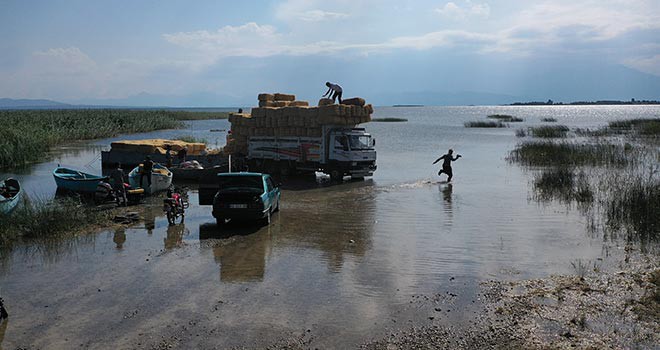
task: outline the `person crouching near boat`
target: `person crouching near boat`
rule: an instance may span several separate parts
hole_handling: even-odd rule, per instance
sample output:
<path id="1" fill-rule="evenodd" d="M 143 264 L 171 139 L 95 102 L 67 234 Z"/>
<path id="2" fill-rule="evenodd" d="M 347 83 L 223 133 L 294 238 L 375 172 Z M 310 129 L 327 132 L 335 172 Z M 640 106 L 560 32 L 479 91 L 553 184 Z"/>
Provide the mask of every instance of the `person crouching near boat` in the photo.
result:
<path id="1" fill-rule="evenodd" d="M 118 206 L 122 205 L 127 206 L 128 204 L 126 190 L 125 185 L 125 181 L 126 176 L 118 161 L 115 165 L 115 169 L 111 171 L 109 176 L 112 181 L 112 187 L 115 194 L 115 199 Z"/>

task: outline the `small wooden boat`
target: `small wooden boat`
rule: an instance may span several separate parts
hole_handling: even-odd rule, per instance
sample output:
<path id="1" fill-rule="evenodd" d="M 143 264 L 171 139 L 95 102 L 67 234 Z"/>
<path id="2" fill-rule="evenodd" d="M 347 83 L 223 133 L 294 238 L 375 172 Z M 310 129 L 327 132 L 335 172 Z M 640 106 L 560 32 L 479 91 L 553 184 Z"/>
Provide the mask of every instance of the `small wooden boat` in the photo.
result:
<path id="1" fill-rule="evenodd" d="M 142 164 L 136 167 L 128 174 L 129 184 L 134 188 L 142 187 L 146 193 L 150 194 L 165 190 L 171 186 L 173 177 L 173 173 L 167 168 L 161 164 L 155 163 L 151 175 L 151 187 L 145 178 L 143 181 L 144 183 L 140 184 Z"/>
<path id="2" fill-rule="evenodd" d="M 96 191 L 97 187 L 101 181 L 107 181 L 108 177 L 94 175 L 82 172 L 72 169 L 58 166 L 53 172 L 53 175 L 59 191 L 60 190 L 71 191 L 76 192 L 93 193 Z"/>
<path id="3" fill-rule="evenodd" d="M 5 180 L 0 182 L 0 214 L 8 214 L 15 209 L 20 200 L 22 192 L 22 189 L 17 179 L 9 178 Z"/>

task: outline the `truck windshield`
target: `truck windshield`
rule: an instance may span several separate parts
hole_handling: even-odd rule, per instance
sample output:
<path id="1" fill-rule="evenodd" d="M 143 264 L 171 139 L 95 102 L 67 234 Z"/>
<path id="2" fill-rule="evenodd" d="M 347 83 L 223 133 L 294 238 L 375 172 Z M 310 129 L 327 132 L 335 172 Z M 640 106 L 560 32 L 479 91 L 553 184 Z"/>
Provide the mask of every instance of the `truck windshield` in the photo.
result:
<path id="1" fill-rule="evenodd" d="M 350 135 L 349 137 L 349 141 L 351 150 L 366 150 L 371 149 L 371 138 L 370 136 L 362 135 Z"/>
<path id="2" fill-rule="evenodd" d="M 218 178 L 219 185 L 221 190 L 244 189 L 256 190 L 263 191 L 263 182 L 261 176 L 222 176 Z"/>

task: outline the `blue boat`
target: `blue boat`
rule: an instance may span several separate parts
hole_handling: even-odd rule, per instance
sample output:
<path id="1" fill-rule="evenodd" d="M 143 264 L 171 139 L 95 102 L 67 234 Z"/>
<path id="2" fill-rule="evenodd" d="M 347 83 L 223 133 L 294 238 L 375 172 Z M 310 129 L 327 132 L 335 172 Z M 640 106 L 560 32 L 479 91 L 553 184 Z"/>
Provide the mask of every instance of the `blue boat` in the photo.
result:
<path id="1" fill-rule="evenodd" d="M 0 181 L 0 215 L 6 215 L 12 212 L 19 202 L 22 194 L 22 189 L 17 179 L 9 178 L 3 181 Z"/>
<path id="2" fill-rule="evenodd" d="M 89 174 L 72 169 L 63 167 L 58 167 L 53 171 L 53 175 L 59 191 L 60 190 L 88 193 L 94 193 L 101 181 L 105 181 L 109 178 L 106 177 Z"/>

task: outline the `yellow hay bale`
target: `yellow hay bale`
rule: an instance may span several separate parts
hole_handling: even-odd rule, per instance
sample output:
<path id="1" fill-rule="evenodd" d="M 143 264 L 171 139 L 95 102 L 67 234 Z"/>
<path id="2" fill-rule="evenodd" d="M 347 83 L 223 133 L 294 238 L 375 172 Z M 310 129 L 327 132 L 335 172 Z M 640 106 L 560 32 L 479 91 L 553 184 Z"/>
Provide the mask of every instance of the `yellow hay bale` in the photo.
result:
<path id="1" fill-rule="evenodd" d="M 275 100 L 275 96 L 273 94 L 267 93 L 262 93 L 258 95 L 258 101 L 271 101 Z"/>
<path id="2" fill-rule="evenodd" d="M 284 107 L 288 106 L 290 102 L 288 101 L 275 101 L 271 103 L 273 103 L 273 107 Z"/>
<path id="3" fill-rule="evenodd" d="M 277 101 L 295 101 L 295 95 L 290 94 L 276 93 L 274 95 L 274 100 Z"/>
<path id="4" fill-rule="evenodd" d="M 328 98 L 321 98 L 318 103 L 318 106 L 323 106 L 330 105 L 334 104 L 334 101 L 332 99 Z"/>
<path id="5" fill-rule="evenodd" d="M 343 99 L 342 102 L 342 104 L 347 105 L 353 105 L 360 106 L 364 106 L 366 102 L 365 99 L 359 97 L 355 97 L 353 98 Z"/>
<path id="6" fill-rule="evenodd" d="M 253 118 L 263 118 L 266 114 L 266 109 L 264 108 L 252 108 L 251 110 L 251 114 Z"/>
<path id="7" fill-rule="evenodd" d="M 338 115 L 340 114 L 339 109 L 339 105 L 326 105 L 324 106 L 318 107 L 319 115 L 319 117 L 332 116 Z"/>
<path id="8" fill-rule="evenodd" d="M 292 101 L 289 105 L 289 106 L 304 107 L 309 106 L 309 102 L 307 101 Z"/>
<path id="9" fill-rule="evenodd" d="M 259 101 L 259 107 L 278 107 L 275 101 Z"/>
<path id="10" fill-rule="evenodd" d="M 112 149 L 117 150 L 140 153 L 150 154 L 157 153 L 161 153 L 160 149 L 164 151 L 168 144 L 175 151 L 177 152 L 185 147 L 188 149 L 188 154 L 193 155 L 198 155 L 206 150 L 206 145 L 203 143 L 191 143 L 178 140 L 156 139 L 148 139 L 144 140 L 128 140 L 112 142 L 111 145 Z"/>

